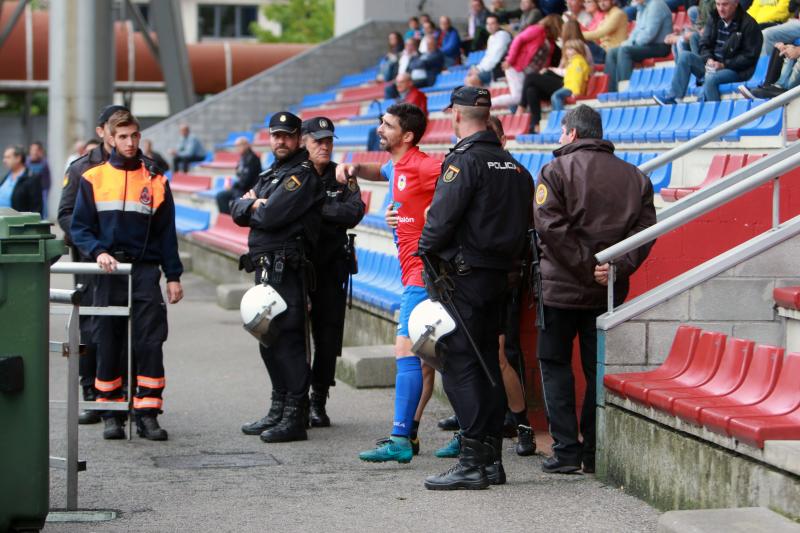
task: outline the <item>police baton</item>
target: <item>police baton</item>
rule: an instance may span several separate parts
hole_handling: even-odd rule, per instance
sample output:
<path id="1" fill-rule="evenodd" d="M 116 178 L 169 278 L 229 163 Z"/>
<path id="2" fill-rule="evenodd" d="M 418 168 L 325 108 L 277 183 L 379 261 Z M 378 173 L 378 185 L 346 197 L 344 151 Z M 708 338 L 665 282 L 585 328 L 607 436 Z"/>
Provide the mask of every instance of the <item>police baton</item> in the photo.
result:
<path id="1" fill-rule="evenodd" d="M 451 298 L 452 285 L 445 275 L 440 275 L 432 263 L 429 257 L 424 253 L 420 253 L 419 255 L 426 270 L 430 273 L 431 277 L 430 281 L 441 303 L 456 321 L 457 325 L 464 333 L 492 387 L 497 387 L 497 383 L 492 375 L 484 358 Z"/>

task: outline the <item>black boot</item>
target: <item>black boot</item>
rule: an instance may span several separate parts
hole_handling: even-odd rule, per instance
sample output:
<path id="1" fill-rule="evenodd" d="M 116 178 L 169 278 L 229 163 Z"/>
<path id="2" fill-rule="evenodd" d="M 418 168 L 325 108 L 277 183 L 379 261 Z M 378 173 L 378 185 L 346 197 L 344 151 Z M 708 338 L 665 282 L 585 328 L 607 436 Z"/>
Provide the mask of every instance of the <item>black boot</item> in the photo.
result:
<path id="1" fill-rule="evenodd" d="M 78 424 L 83 425 L 96 424 L 100 422 L 101 418 L 99 412 L 94 410 L 84 410 L 79 413 Z M 92 385 L 83 387 L 83 401 L 95 401 L 97 396 L 94 388 Z"/>
<path id="2" fill-rule="evenodd" d="M 506 476 L 502 462 L 502 439 L 487 436 L 484 440 L 484 443 L 490 451 L 485 466 L 486 474 L 491 485 L 501 485 L 506 483 Z"/>
<path id="3" fill-rule="evenodd" d="M 443 430 L 448 431 L 457 431 L 460 429 L 458 420 L 455 414 L 451 416 L 444 418 L 438 421 L 438 427 Z"/>
<path id="4" fill-rule="evenodd" d="M 328 389 L 315 389 L 312 390 L 310 398 L 310 415 L 309 415 L 311 427 L 329 427 L 331 424 L 330 419 L 326 411 L 326 402 L 328 394 Z"/>
<path id="5" fill-rule="evenodd" d="M 569 474 L 574 473 L 581 469 L 581 464 L 580 460 L 574 461 L 568 460 L 564 458 L 559 458 L 558 456 L 554 455 L 545 460 L 542 465 L 542 471 L 546 473 L 554 473 Z"/>
<path id="6" fill-rule="evenodd" d="M 248 424 L 243 425 L 241 429 L 244 434 L 251 435 L 259 435 L 265 431 L 277 425 L 281 420 L 283 413 L 285 398 L 285 393 L 273 391 L 271 398 L 271 406 L 266 416 L 261 419 Z"/>
<path id="7" fill-rule="evenodd" d="M 107 440 L 119 440 L 125 438 L 125 433 L 121 419 L 115 416 L 104 418 L 104 425 L 103 438 Z"/>
<path id="8" fill-rule="evenodd" d="M 277 425 L 263 432 L 260 437 L 263 442 L 272 443 L 308 440 L 306 428 L 308 406 L 307 401 L 287 398 L 285 402 L 283 413 L 281 420 Z"/>
<path id="9" fill-rule="evenodd" d="M 135 419 L 137 431 L 137 435 L 148 440 L 155 441 L 166 441 L 168 437 L 167 431 L 161 428 L 157 420 L 156 415 L 146 414 L 136 415 Z"/>
<path id="10" fill-rule="evenodd" d="M 479 489 L 486 489 L 490 484 L 485 469 L 485 465 L 491 453 L 489 448 L 480 441 L 462 436 L 461 443 L 461 451 L 458 462 L 447 471 L 439 475 L 426 478 L 424 484 L 427 489 L 434 490 Z"/>
<path id="11" fill-rule="evenodd" d="M 505 415 L 504 421 L 503 434 L 504 438 L 513 438 L 517 436 L 517 425 L 511 412 L 507 411 Z"/>
<path id="12" fill-rule="evenodd" d="M 515 450 L 518 456 L 528 456 L 533 455 L 536 451 L 536 443 L 534 433 L 532 427 L 523 425 L 518 425 L 518 439 Z"/>

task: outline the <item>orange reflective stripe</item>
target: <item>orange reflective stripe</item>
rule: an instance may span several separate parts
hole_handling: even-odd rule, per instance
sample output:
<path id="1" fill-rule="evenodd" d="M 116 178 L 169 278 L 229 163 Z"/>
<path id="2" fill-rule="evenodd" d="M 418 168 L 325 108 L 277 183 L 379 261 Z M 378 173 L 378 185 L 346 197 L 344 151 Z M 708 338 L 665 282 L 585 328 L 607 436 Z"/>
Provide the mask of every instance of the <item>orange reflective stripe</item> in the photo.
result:
<path id="1" fill-rule="evenodd" d="M 112 381 L 103 381 L 96 377 L 95 384 L 95 388 L 103 392 L 110 392 L 122 387 L 122 378 L 120 377 Z"/>
<path id="2" fill-rule="evenodd" d="M 94 401 L 101 402 L 125 402 L 127 401 L 123 398 L 107 399 L 109 398 L 99 398 L 99 397 Z"/>
<path id="3" fill-rule="evenodd" d="M 119 202 L 119 210 L 122 210 L 122 202 L 126 204 L 126 211 L 138 205 L 146 206 L 149 210 L 151 203 L 154 211 L 164 202 L 166 191 L 166 178 L 162 176 L 157 176 L 151 179 L 149 173 L 143 167 L 136 171 L 127 171 L 127 189 L 126 185 L 126 171 L 114 168 L 109 162 L 85 171 L 83 177 L 92 184 L 94 198 L 96 205 L 114 206 L 113 202 Z"/>
<path id="4" fill-rule="evenodd" d="M 163 400 L 159 398 L 148 397 L 142 398 L 135 397 L 133 403 L 134 409 L 145 409 L 149 408 L 156 409 L 162 408 Z"/>
<path id="5" fill-rule="evenodd" d="M 137 376 L 137 382 L 138 386 L 152 389 L 163 388 L 165 387 L 165 377 L 156 378 L 144 376 Z"/>

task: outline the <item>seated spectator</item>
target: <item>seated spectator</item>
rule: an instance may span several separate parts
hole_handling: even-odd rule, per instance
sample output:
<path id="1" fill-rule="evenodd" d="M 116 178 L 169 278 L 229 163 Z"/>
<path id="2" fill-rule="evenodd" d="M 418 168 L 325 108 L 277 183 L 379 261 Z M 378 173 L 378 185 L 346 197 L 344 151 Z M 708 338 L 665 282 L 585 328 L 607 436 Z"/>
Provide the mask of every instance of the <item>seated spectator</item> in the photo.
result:
<path id="1" fill-rule="evenodd" d="M 420 27 L 420 23 L 418 18 L 411 16 L 408 21 L 408 28 L 405 33 L 403 37 L 403 41 L 413 38 L 419 40 L 422 35 Z"/>
<path id="2" fill-rule="evenodd" d="M 751 6 L 747 9 L 747 13 L 758 23 L 759 28 L 763 30 L 783 23 L 788 20 L 790 15 L 789 8 L 789 0 L 753 0 Z"/>
<path id="3" fill-rule="evenodd" d="M 141 144 L 142 154 L 146 157 L 154 161 L 161 171 L 162 174 L 170 169 L 169 165 L 160 153 L 153 150 L 152 140 L 148 139 L 144 139 Z"/>
<path id="4" fill-rule="evenodd" d="M 500 67 L 502 60 L 505 56 L 512 39 L 511 35 L 500 26 L 499 18 L 494 13 L 487 17 L 486 27 L 490 36 L 487 43 L 487 48 L 485 54 L 479 63 L 471 68 L 465 80 L 466 85 L 477 87 L 491 83 L 494 77 L 502 74 Z"/>
<path id="5" fill-rule="evenodd" d="M 762 47 L 762 35 L 755 20 L 742 9 L 737 0 L 716 0 L 716 8 L 706 25 L 700 41 L 700 54 L 685 53 L 678 58 L 670 92 L 665 98 L 653 97 L 659 105 L 674 104 L 686 94 L 691 73 L 699 80 L 704 78 L 701 100 L 710 101 L 720 101 L 719 85 L 746 80 L 752 76 Z"/>
<path id="6" fill-rule="evenodd" d="M 236 168 L 236 178 L 230 188 L 219 192 L 216 197 L 217 202 L 220 213 L 226 214 L 230 214 L 230 207 L 229 205 L 232 200 L 240 198 L 255 186 L 262 169 L 259 157 L 252 150 L 246 137 L 238 137 L 235 142 L 235 151 L 241 155 Z"/>
<path id="7" fill-rule="evenodd" d="M 424 54 L 428 53 L 427 37 L 431 36 L 438 42 L 440 32 L 432 21 L 429 20 L 422 23 L 423 32 L 423 36 L 420 42 L 419 49 L 420 54 Z"/>
<path id="8" fill-rule="evenodd" d="M 667 56 L 670 52 L 670 46 L 664 42 L 667 36 L 673 32 L 672 14 L 664 0 L 646 0 L 638 6 L 637 22 L 636 27 L 626 41 L 620 46 L 609 51 L 606 57 L 605 72 L 609 77 L 608 92 L 617 92 L 619 82 L 630 78 L 635 63 L 650 58 Z"/>
<path id="9" fill-rule="evenodd" d="M 566 9 L 565 0 L 539 0 L 538 6 L 539 8 L 545 16 L 555 14 L 560 16 Z"/>
<path id="10" fill-rule="evenodd" d="M 597 4 L 597 0 L 584 0 L 584 9 L 591 17 L 591 19 L 587 25 L 581 24 L 581 29 L 583 32 L 592 31 L 596 29 L 605 17 L 605 13 L 600 10 Z"/>
<path id="11" fill-rule="evenodd" d="M 528 27 L 539 22 L 544 16 L 542 12 L 538 8 L 533 0 L 520 0 L 520 6 L 518 20 L 517 24 L 514 26 L 514 30 L 518 32 L 522 31 Z"/>
<path id="12" fill-rule="evenodd" d="M 744 85 L 739 85 L 738 89 L 741 94 L 750 99 L 769 99 L 779 95 L 786 91 L 795 87 L 800 83 L 800 65 L 797 61 L 800 56 L 800 46 L 779 43 L 773 48 L 764 82 L 757 88 L 750 90 Z"/>
<path id="13" fill-rule="evenodd" d="M 583 0 L 566 0 L 567 9 L 562 16 L 565 23 L 570 19 L 574 19 L 578 21 L 578 23 L 585 27 L 591 23 L 593 16 L 585 10 Z"/>
<path id="14" fill-rule="evenodd" d="M 688 52 L 699 53 L 699 40 L 706 22 L 711 12 L 715 11 L 715 0 L 700 0 L 699 4 L 695 6 L 691 6 L 687 11 L 687 15 L 691 23 L 691 26 L 684 28 L 681 33 L 674 33 L 670 35 L 665 39 L 665 43 L 671 45 L 674 58 L 678 58 L 683 53 Z"/>
<path id="15" fill-rule="evenodd" d="M 417 50 L 417 41 L 412 38 L 405 41 L 405 47 L 398 60 L 398 76 L 411 73 L 410 65 L 413 60 L 419 57 L 419 54 Z M 387 84 L 384 91 L 384 96 L 386 99 L 395 98 L 397 95 L 397 91 L 394 84 Z"/>
<path id="16" fill-rule="evenodd" d="M 383 81 L 390 82 L 396 77 L 397 73 L 399 60 L 404 48 L 404 42 L 402 36 L 397 32 L 393 32 L 388 35 L 388 49 L 387 53 L 381 60 L 379 64 L 379 73 L 377 77 L 377 81 Z"/>
<path id="17" fill-rule="evenodd" d="M 41 177 L 25 166 L 25 149 L 21 146 L 8 146 L 4 152 L 3 161 L 8 171 L 0 182 L 0 208 L 10 208 L 20 212 L 42 212 L 43 202 Z"/>
<path id="18" fill-rule="evenodd" d="M 525 76 L 528 74 L 538 72 L 547 67 L 551 66 L 557 39 L 561 31 L 561 18 L 557 15 L 549 15 L 537 24 L 527 28 L 513 39 L 503 65 L 505 76 L 510 93 L 493 98 L 493 105 L 498 107 L 509 106 L 515 106 L 520 103 Z"/>
<path id="19" fill-rule="evenodd" d="M 177 149 L 170 149 L 169 152 L 173 157 L 173 170 L 177 172 L 188 172 L 190 164 L 205 160 L 206 154 L 202 144 L 196 136 L 190 134 L 190 128 L 186 123 L 179 125 L 179 129 L 181 137 Z"/>
<path id="20" fill-rule="evenodd" d="M 407 73 L 403 73 L 396 78 L 395 83 L 395 93 L 396 103 L 406 102 L 414 105 L 420 108 L 426 116 L 428 114 L 427 105 L 427 98 L 425 94 L 412 84 L 411 76 Z"/>
<path id="21" fill-rule="evenodd" d="M 553 111 L 564 110 L 564 101 L 571 96 L 579 96 L 585 93 L 592 70 L 587 59 L 588 51 L 584 41 L 577 39 L 572 39 L 564 43 L 563 49 L 567 64 L 565 73 L 563 87 L 555 91 L 551 98 L 551 107 Z"/>
<path id="22" fill-rule="evenodd" d="M 48 162 L 45 156 L 45 150 L 42 141 L 34 141 L 30 146 L 26 165 L 32 175 L 38 175 L 41 182 L 42 199 L 43 201 L 41 213 L 46 217 L 47 215 L 47 197 L 51 184 L 51 176 Z"/>
<path id="23" fill-rule="evenodd" d="M 604 64 L 606 56 L 608 51 L 621 45 L 627 37 L 628 33 L 628 19 L 624 12 L 615 4 L 615 0 L 597 0 L 598 9 L 604 14 L 602 20 L 596 28 L 592 30 L 584 32 L 584 36 L 587 41 L 592 52 L 593 61 L 597 64 Z"/>
<path id="24" fill-rule="evenodd" d="M 424 40 L 427 45 L 427 52 L 413 58 L 409 63 L 408 69 L 410 73 L 414 85 L 419 88 L 429 87 L 434 84 L 439 73 L 443 70 L 445 61 L 443 53 L 438 49 L 437 38 L 433 35 L 427 35 Z"/>
<path id="25" fill-rule="evenodd" d="M 489 14 L 489 12 L 482 0 L 471 0 L 467 26 L 467 39 L 462 43 L 464 47 L 465 51 L 475 51 L 485 49 L 488 38 L 488 34 L 485 29 L 486 25 L 486 19 Z"/>
<path id="26" fill-rule="evenodd" d="M 445 69 L 461 63 L 461 42 L 458 31 L 453 27 L 449 17 L 443 16 L 439 19 L 440 29 L 438 39 L 438 45 L 445 58 Z"/>
<path id="27" fill-rule="evenodd" d="M 761 52 L 762 56 L 771 54 L 773 49 L 778 43 L 789 44 L 793 43 L 800 38 L 800 19 L 797 18 L 800 13 L 800 1 L 796 0 L 791 0 L 789 8 L 793 15 L 791 19 L 782 24 L 768 28 L 763 31 L 763 47 Z"/>

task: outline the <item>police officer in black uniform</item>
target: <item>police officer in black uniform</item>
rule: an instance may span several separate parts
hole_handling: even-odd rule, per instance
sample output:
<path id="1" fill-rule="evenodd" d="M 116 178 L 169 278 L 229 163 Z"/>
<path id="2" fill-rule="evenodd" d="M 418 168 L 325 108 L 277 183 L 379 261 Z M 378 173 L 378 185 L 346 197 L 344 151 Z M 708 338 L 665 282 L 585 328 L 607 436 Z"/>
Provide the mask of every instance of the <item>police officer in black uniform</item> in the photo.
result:
<path id="1" fill-rule="evenodd" d="M 63 188 L 57 215 L 59 227 L 63 230 L 66 243 L 71 247 L 71 256 L 73 261 L 95 263 L 93 259 L 82 256 L 72 241 L 70 228 L 81 176 L 89 169 L 104 163 L 109 159 L 112 148 L 110 141 L 112 137 L 106 126 L 107 121 L 115 112 L 128 109 L 124 106 L 118 105 L 108 105 L 100 111 L 96 126 L 96 132 L 102 143 L 71 163 L 64 178 Z M 84 401 L 96 401 L 97 393 L 94 386 L 96 374 L 96 346 L 91 340 L 91 316 L 80 316 L 81 343 L 85 346 L 85 351 L 79 359 L 80 384 L 82 388 Z M 81 305 L 92 306 L 92 286 L 95 276 L 87 275 L 75 275 L 75 282 L 82 294 Z M 79 414 L 79 424 L 92 424 L 99 423 L 101 419 L 99 411 L 85 410 Z"/>
<path id="2" fill-rule="evenodd" d="M 507 286 L 507 274 L 522 259 L 532 210 L 532 177 L 502 147 L 498 138 L 487 126 L 491 103 L 490 93 L 484 88 L 460 87 L 451 94 L 452 120 L 455 132 L 460 139 L 443 163 L 442 171 L 419 243 L 419 252 L 432 261 L 435 272 L 426 269 L 426 284 L 430 289 L 434 281 L 443 271 L 447 276 L 451 301 L 477 345 L 483 365 L 468 339 L 463 327 L 459 327 L 442 341 L 446 359 L 442 373 L 444 388 L 459 420 L 462 436 L 459 463 L 443 474 L 427 478 L 424 485 L 429 489 L 447 490 L 463 488 L 478 489 L 505 482 L 501 453 L 506 398 L 498 360 L 498 342 Z M 491 385 L 489 374 L 496 385 Z"/>
<path id="3" fill-rule="evenodd" d="M 302 123 L 303 140 L 314 170 L 320 179 L 326 194 L 322 210 L 322 221 L 318 245 L 312 257 L 316 276 L 315 288 L 311 295 L 311 319 L 314 344 L 314 356 L 312 368 L 310 407 L 310 422 L 312 427 L 330 427 L 330 419 L 326 412 L 326 402 L 330 386 L 335 386 L 336 358 L 341 355 L 348 281 L 348 276 L 354 272 L 355 261 L 353 243 L 348 239 L 347 230 L 356 226 L 364 216 L 365 206 L 355 179 L 349 180 L 347 185 L 336 182 L 336 164 L 330 160 L 333 151 L 334 123 L 326 117 L 315 117 Z"/>
<path id="4" fill-rule="evenodd" d="M 241 258 L 246 270 L 256 270 L 256 283 L 260 282 L 265 271 L 270 285 L 281 295 L 289 307 L 272 321 L 270 334 L 274 339 L 267 348 L 261 343 L 259 348 L 272 384 L 272 404 L 266 417 L 242 427 L 244 434 L 260 434 L 263 442 L 284 442 L 307 439 L 308 394 L 311 374 L 308 358 L 308 316 L 307 295 L 311 269 L 309 260 L 317 243 L 321 219 L 321 206 L 325 195 L 321 180 L 314 171 L 306 150 L 300 147 L 301 120 L 290 112 L 279 112 L 272 116 L 269 125 L 272 149 L 276 159 L 274 164 L 261 175 L 254 189 L 231 203 L 231 215 L 236 224 L 249 228 L 249 253 Z"/>

